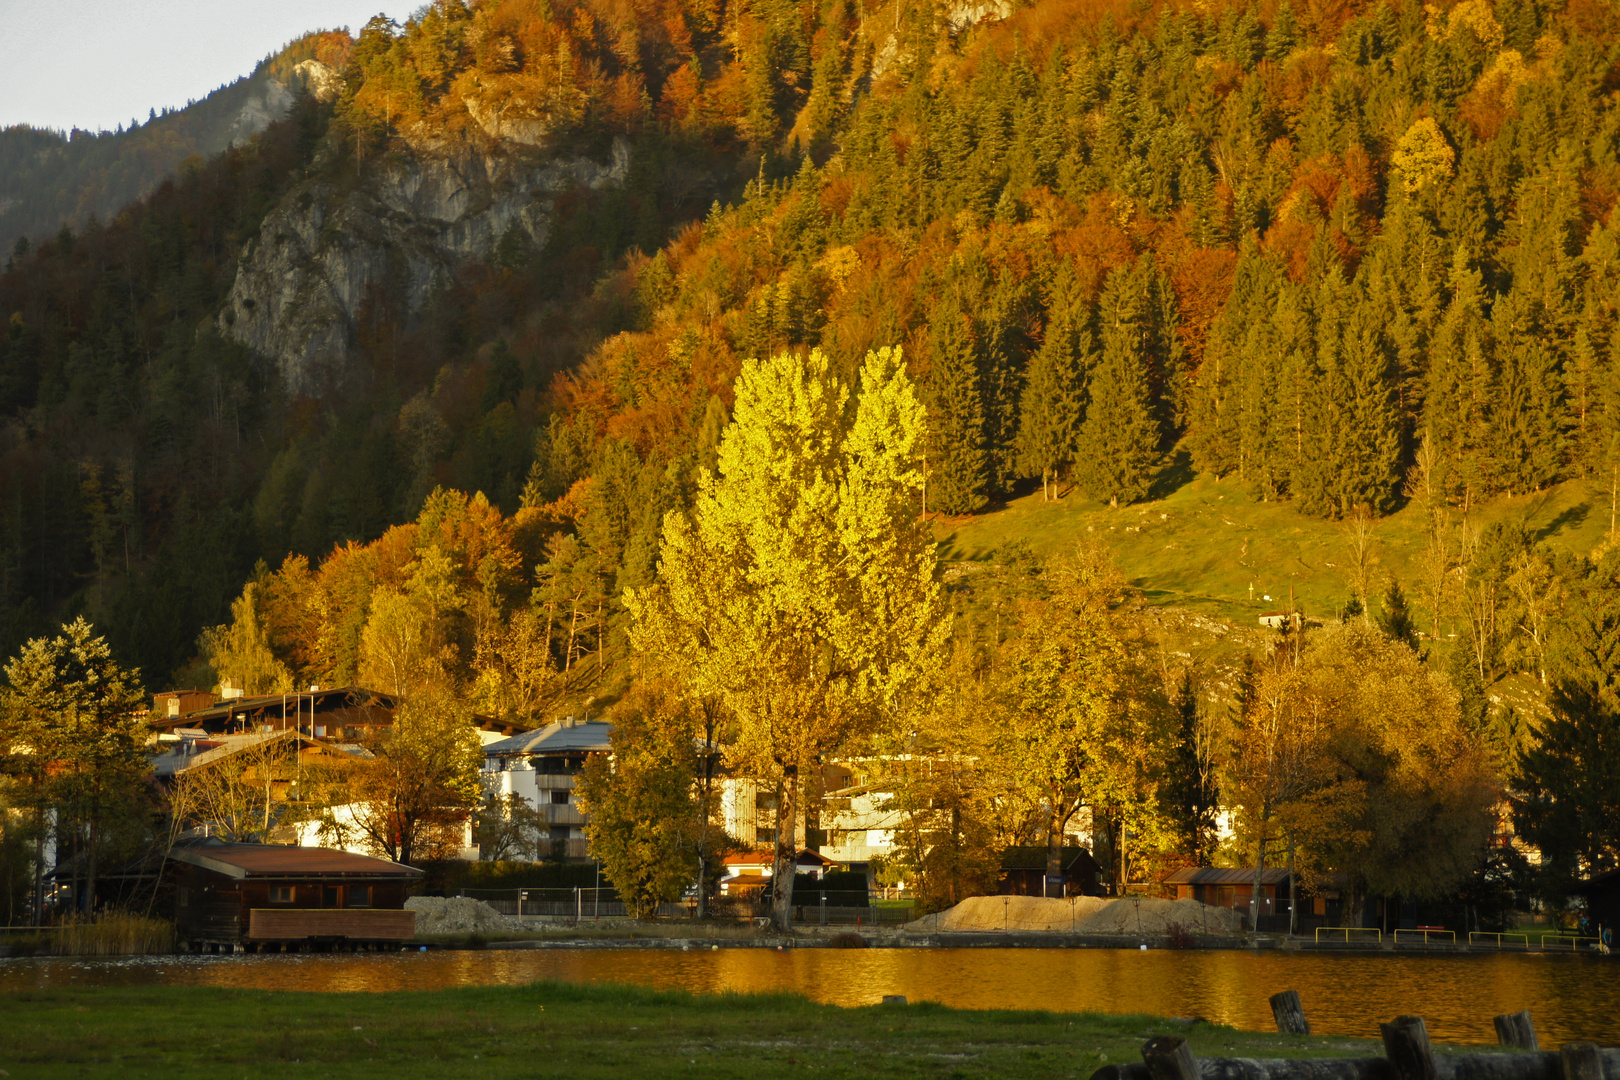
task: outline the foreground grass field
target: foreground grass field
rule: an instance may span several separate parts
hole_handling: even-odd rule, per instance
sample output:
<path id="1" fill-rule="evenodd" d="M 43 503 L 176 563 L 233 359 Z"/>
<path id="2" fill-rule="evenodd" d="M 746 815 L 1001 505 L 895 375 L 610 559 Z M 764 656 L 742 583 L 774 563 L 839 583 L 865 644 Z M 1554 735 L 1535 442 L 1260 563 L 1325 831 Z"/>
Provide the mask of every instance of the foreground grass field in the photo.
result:
<path id="1" fill-rule="evenodd" d="M 465 1077 L 695 1077 L 746 1080 L 800 1073 L 826 1077 L 1077 1078 L 1084 1080 L 1105 1062 L 1137 1061 L 1142 1041 L 1156 1033 L 1185 1033 L 1199 1056 L 1306 1056 L 1377 1052 L 1354 1040 L 1266 1035 L 1139 1016 L 959 1011 L 928 1004 L 842 1009 L 790 995 L 697 996 L 632 987 L 539 983 L 516 988 L 481 987 L 417 993 L 355 994 L 278 993 L 178 987 L 41 990 L 0 994 L 0 1075 L 12 1077 L 139 1076 L 233 1078 L 336 1076 L 348 1078 Z"/>

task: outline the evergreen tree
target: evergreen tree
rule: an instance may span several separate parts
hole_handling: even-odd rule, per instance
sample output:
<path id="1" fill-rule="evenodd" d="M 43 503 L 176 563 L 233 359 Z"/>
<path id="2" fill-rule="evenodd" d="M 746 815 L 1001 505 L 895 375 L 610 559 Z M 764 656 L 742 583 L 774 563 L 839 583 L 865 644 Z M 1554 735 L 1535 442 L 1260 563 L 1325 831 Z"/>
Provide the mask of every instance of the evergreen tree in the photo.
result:
<path id="1" fill-rule="evenodd" d="M 1191 852 L 1199 866 L 1209 866 L 1219 841 L 1217 816 L 1220 805 L 1220 787 L 1214 759 L 1213 737 L 1203 716 L 1190 668 L 1184 672 L 1172 703 L 1176 726 L 1176 738 L 1171 748 L 1161 792 L 1161 802 L 1179 834 L 1179 850 Z"/>
<path id="2" fill-rule="evenodd" d="M 1419 651 L 1419 635 L 1416 622 L 1399 581 L 1392 576 L 1383 599 L 1383 611 L 1377 623 L 1387 637 L 1404 643 L 1415 651 Z"/>
<path id="3" fill-rule="evenodd" d="M 1127 266 L 1111 272 L 1100 305 L 1102 350 L 1090 383 L 1087 408 L 1076 455 L 1076 480 L 1089 496 L 1116 505 L 1135 501 L 1147 493 L 1159 455 L 1161 435 L 1150 390 L 1146 300 L 1140 276 Z"/>
<path id="4" fill-rule="evenodd" d="M 1304 511 L 1330 517 L 1344 517 L 1360 505 L 1381 513 L 1392 509 L 1397 492 L 1401 451 L 1400 422 L 1395 406 L 1393 359 L 1372 305 L 1335 285 L 1336 275 L 1330 275 L 1323 288 L 1323 309 L 1316 382 L 1310 394 L 1296 494 Z"/>
<path id="5" fill-rule="evenodd" d="M 1620 577 L 1620 559 L 1611 551 L 1599 565 L 1589 569 L 1557 630 L 1553 652 L 1554 684 L 1550 701 L 1551 717 L 1543 724 L 1538 744 L 1524 753 L 1515 781 L 1514 817 L 1519 833 L 1541 850 L 1550 891 L 1557 892 L 1580 876 L 1620 868 Z"/>
<path id="6" fill-rule="evenodd" d="M 926 506 L 948 514 L 972 513 L 986 505 L 990 483 L 985 434 L 985 411 L 980 379 L 979 362 L 969 320 L 954 297 L 946 296 L 935 308 L 930 319 L 930 358 L 926 399 L 929 413 Z"/>
<path id="7" fill-rule="evenodd" d="M 1083 328 L 1087 313 L 1070 302 L 1060 293 L 1055 300 L 1044 339 L 1031 364 L 1024 387 L 1018 439 L 1019 457 L 1024 474 L 1041 476 L 1043 500 L 1055 497 L 1058 477 L 1072 463 L 1085 412 L 1085 380 L 1094 359 L 1090 331 Z"/>

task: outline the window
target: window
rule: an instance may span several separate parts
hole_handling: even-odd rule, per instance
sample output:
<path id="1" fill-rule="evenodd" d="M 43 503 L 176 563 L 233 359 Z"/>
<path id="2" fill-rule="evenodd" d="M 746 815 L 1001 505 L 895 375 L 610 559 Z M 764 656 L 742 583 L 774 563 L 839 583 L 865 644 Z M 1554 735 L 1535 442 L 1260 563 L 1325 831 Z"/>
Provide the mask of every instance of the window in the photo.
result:
<path id="1" fill-rule="evenodd" d="M 757 811 L 775 811 L 778 807 L 778 796 L 774 793 L 768 794 L 760 794 L 756 795 L 755 803 Z"/>
<path id="2" fill-rule="evenodd" d="M 341 907 L 341 886 L 324 886 L 323 906 L 331 908 L 336 908 Z"/>
<path id="3" fill-rule="evenodd" d="M 756 829 L 756 843 L 763 844 L 774 844 L 776 840 L 776 829 L 760 827 Z"/>
<path id="4" fill-rule="evenodd" d="M 290 904 L 294 902 L 295 896 L 295 886 L 273 886 L 271 890 L 271 903 Z"/>
<path id="5" fill-rule="evenodd" d="M 355 908 L 360 907 L 369 907 L 371 903 L 371 887 L 362 885 L 352 885 L 347 887 L 345 907 Z"/>
<path id="6" fill-rule="evenodd" d="M 550 801 L 554 804 L 567 804 L 569 800 L 569 792 L 566 790 L 552 790 L 550 793 Z"/>

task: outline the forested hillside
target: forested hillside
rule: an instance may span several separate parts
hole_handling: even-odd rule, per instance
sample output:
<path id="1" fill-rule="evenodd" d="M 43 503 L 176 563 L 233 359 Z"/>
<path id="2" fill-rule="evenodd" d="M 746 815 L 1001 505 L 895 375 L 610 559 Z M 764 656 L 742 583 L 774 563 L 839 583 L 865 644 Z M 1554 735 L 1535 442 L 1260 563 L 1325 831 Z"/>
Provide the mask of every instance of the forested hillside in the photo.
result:
<path id="1" fill-rule="evenodd" d="M 131 201 L 147 194 L 190 158 L 202 159 L 243 143 L 286 112 L 303 80 L 294 69 L 306 59 L 341 68 L 351 42 L 346 33 L 318 32 L 304 36 L 260 64 L 253 73 L 182 108 L 151 110 L 147 118 L 131 117 L 130 127 L 98 132 L 77 130 L 65 133 L 19 125 L 0 130 L 0 250 L 11 255 L 20 239 L 31 245 L 66 224 L 79 228 L 94 214 L 106 221 Z"/>
<path id="2" fill-rule="evenodd" d="M 481 492 L 507 517 L 527 507 L 590 568 L 611 626 L 620 589 L 651 574 L 661 513 L 689 498 L 695 467 L 711 462 L 741 359 L 820 344 L 848 378 L 868 348 L 899 343 L 930 407 L 926 510 L 973 514 L 1033 485 L 1123 504 L 1145 497 L 1178 447 L 1197 469 L 1324 519 L 1388 512 L 1415 499 L 1431 509 L 1436 533 L 1480 500 L 1614 471 L 1619 427 L 1615 192 L 1620 188 L 1620 16 L 1600 0 L 1189 5 L 1047 0 L 980 19 L 927 5 L 827 3 L 440 3 L 405 28 L 374 20 L 351 50 L 336 103 L 303 102 L 287 123 L 183 176 L 106 226 L 42 244 L 0 278 L 3 341 L 0 581 L 8 646 L 69 610 L 88 610 L 155 680 L 182 672 L 257 560 L 326 559 L 337 543 L 368 542 L 417 515 L 434 486 Z M 377 161 L 428 157 L 450 146 L 598 153 L 616 136 L 633 145 L 633 177 L 617 190 L 566 197 L 544 246 L 499 236 L 414 314 L 376 280 L 339 390 L 320 399 L 287 394 L 272 368 L 219 338 L 216 317 L 239 251 L 270 207 L 305 176 L 357 177 Z"/>

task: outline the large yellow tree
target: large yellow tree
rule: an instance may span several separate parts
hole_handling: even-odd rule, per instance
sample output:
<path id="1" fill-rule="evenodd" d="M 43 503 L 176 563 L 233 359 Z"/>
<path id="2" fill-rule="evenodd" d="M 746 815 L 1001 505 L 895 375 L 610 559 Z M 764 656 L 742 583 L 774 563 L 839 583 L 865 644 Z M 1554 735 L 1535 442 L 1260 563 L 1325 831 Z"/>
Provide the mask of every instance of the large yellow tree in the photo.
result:
<path id="1" fill-rule="evenodd" d="M 772 894 L 774 919 L 783 930 L 790 926 L 802 776 L 821 759 L 869 735 L 933 674 L 948 631 L 940 613 L 933 540 L 918 517 L 924 413 L 895 348 L 868 353 L 852 394 L 821 351 L 746 362 L 738 378 L 733 419 L 719 447 L 718 473 L 702 472 L 693 511 L 665 517 L 659 584 L 626 594 L 637 649 L 661 655 L 682 676 L 688 695 L 719 700 L 736 719 L 735 736 L 726 751 L 730 766 L 779 789 Z"/>

